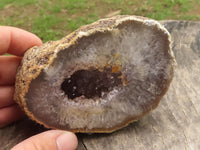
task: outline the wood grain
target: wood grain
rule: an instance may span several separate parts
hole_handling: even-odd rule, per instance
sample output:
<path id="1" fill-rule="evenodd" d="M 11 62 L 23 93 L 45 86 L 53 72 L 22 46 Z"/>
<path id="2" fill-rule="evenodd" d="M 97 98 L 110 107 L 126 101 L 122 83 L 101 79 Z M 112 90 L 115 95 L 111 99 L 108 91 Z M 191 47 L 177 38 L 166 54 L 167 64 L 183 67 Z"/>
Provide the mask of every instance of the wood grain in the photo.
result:
<path id="1" fill-rule="evenodd" d="M 94 134 L 90 135 L 86 134 L 77 134 L 79 141 L 79 145 L 78 150 L 152 150 L 200 150 L 200 22 L 176 21 L 160 21 L 168 30 L 172 34 L 173 45 L 172 45 L 178 65 L 176 70 L 174 79 L 167 93 L 161 101 L 160 106 L 152 112 L 138 121 L 129 125 L 129 126 L 113 133 L 109 134 Z M 14 145 L 31 136 L 45 130 L 45 129 L 26 118 L 23 120 L 0 130 L 0 149 L 3 150 L 9 149 Z"/>

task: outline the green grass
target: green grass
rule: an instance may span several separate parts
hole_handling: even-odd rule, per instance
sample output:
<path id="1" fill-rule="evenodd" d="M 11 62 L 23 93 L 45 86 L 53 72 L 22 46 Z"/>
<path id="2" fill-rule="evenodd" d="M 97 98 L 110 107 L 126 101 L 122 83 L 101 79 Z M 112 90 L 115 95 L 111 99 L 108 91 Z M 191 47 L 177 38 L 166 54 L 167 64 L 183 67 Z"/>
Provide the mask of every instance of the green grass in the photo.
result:
<path id="1" fill-rule="evenodd" d="M 62 19 L 58 17 L 51 15 L 41 15 L 43 16 L 36 17 L 34 21 L 33 20 L 33 25 L 32 29 L 35 34 L 40 35 L 40 38 L 44 40 L 47 39 L 55 40 L 58 38 L 56 37 L 60 35 L 60 32 L 58 31 L 54 31 L 53 29 L 58 23 L 62 21 Z"/>
<path id="2" fill-rule="evenodd" d="M 69 18 L 67 19 L 68 27 L 69 29 L 74 30 L 81 26 L 81 25 L 88 24 L 89 24 L 97 20 L 98 20 L 98 16 L 95 14 L 91 14 L 93 13 L 89 14 L 87 18 L 85 17 L 77 17 L 73 19 Z"/>
<path id="3" fill-rule="evenodd" d="M 160 20 L 164 19 L 170 16 L 176 17 L 181 13 L 185 13 L 189 11 L 187 10 L 189 10 L 191 6 L 190 4 L 190 0 L 165 0 L 163 1 L 156 2 L 152 1 L 148 1 L 147 6 L 145 7 L 153 6 L 152 11 L 155 13 L 150 12 L 146 12 L 148 18 L 149 17 Z M 176 11 L 174 10 L 177 9 Z"/>
<path id="4" fill-rule="evenodd" d="M 57 13 L 61 12 L 61 7 L 60 6 L 56 4 L 57 5 L 52 6 L 54 7 L 50 9 L 53 13 Z"/>
<path id="5" fill-rule="evenodd" d="M 2 9 L 7 5 L 14 5 L 12 6 L 16 5 L 21 6 L 30 5 L 34 4 L 38 2 L 38 0 L 1 0 L 0 3 L 0 9 Z"/>
<path id="6" fill-rule="evenodd" d="M 178 20 L 193 20 L 197 21 L 200 20 L 200 0 L 142 0 L 93 0 L 54 0 L 0 0 L 0 25 L 6 25 L 18 27 L 27 30 L 36 34 L 45 42 L 51 40 L 56 40 L 68 34 L 76 29 L 82 25 L 91 23 L 101 18 L 108 16 L 113 13 L 115 14 L 120 14 L 139 15 L 149 17 L 158 20 L 170 19 L 171 20 L 175 19 Z"/>
<path id="7" fill-rule="evenodd" d="M 86 8 L 87 6 L 86 4 L 86 0 L 69 0 L 67 1 L 66 2 L 65 7 L 67 11 L 71 14 L 77 13 L 77 12 Z"/>

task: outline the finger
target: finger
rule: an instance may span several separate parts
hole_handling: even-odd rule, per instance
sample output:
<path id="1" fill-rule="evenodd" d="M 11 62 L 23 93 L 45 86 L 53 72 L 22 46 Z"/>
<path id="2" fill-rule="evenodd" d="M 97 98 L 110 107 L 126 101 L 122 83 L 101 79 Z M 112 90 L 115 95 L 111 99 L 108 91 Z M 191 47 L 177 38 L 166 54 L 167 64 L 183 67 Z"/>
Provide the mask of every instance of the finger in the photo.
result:
<path id="1" fill-rule="evenodd" d="M 0 26 L 0 54 L 8 53 L 19 56 L 22 56 L 26 50 L 34 46 L 38 46 L 42 44 L 42 41 L 35 35 L 31 33 L 24 30 L 20 29 L 14 27 Z"/>
<path id="2" fill-rule="evenodd" d="M 11 149 L 12 150 L 23 150 L 21 149 L 28 150 L 75 150 L 78 144 L 77 138 L 74 133 L 64 131 L 56 130 L 50 130 L 52 131 L 47 131 L 29 138 L 29 139 L 26 140 L 20 143 Z"/>
<path id="3" fill-rule="evenodd" d="M 1 108 L 0 111 L 0 128 L 5 126 L 9 124 L 14 122 L 15 121 L 20 119 L 24 116 L 24 112 L 22 112 L 18 105 L 10 105 L 12 106 Z"/>
<path id="4" fill-rule="evenodd" d="M 0 86 L 0 109 L 4 107 L 6 107 L 14 104 L 16 102 L 13 101 L 14 87 L 15 86 Z"/>
<path id="5" fill-rule="evenodd" d="M 13 85 L 15 81 L 15 77 L 16 75 L 17 69 L 21 61 L 21 58 L 20 57 L 12 56 L 0 56 L 0 85 Z"/>

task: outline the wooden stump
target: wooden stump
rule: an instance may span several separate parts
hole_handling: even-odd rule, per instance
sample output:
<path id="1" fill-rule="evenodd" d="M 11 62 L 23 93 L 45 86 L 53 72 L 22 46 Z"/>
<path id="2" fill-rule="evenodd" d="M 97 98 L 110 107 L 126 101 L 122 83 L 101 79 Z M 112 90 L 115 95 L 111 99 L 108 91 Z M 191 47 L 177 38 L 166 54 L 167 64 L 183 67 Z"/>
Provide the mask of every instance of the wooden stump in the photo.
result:
<path id="1" fill-rule="evenodd" d="M 196 150 L 200 149 L 200 22 L 176 21 L 160 21 L 168 30 L 171 34 L 173 43 L 172 45 L 178 65 L 176 70 L 174 79 L 167 93 L 162 100 L 158 108 L 137 122 L 131 124 L 127 127 L 110 134 L 94 134 L 90 135 L 86 134 L 77 134 L 79 141 L 78 150 L 168 150 L 166 149 L 175 150 L 192 149 Z M 0 149 L 4 150 L 9 149 L 21 141 L 33 135 L 46 130 L 27 118 L 7 127 L 0 129 Z"/>

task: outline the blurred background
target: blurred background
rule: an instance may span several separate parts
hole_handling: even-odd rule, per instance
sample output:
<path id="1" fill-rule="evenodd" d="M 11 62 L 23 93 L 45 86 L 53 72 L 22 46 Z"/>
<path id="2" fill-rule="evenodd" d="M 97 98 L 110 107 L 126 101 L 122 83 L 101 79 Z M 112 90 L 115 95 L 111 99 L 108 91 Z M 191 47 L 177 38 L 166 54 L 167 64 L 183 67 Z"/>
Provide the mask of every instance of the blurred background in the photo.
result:
<path id="1" fill-rule="evenodd" d="M 13 26 L 21 28 L 29 31 L 34 33 L 40 37 L 44 42 L 51 40 L 56 40 L 68 34 L 76 29 L 82 25 L 91 23 L 101 18 L 109 17 L 122 14 L 121 15 L 125 14 L 132 15 L 139 15 L 149 17 L 158 20 L 185 20 L 200 21 L 200 0 L 0 0 L 0 25 Z"/>

